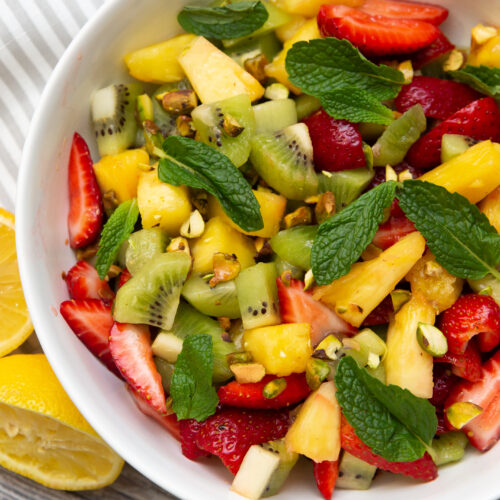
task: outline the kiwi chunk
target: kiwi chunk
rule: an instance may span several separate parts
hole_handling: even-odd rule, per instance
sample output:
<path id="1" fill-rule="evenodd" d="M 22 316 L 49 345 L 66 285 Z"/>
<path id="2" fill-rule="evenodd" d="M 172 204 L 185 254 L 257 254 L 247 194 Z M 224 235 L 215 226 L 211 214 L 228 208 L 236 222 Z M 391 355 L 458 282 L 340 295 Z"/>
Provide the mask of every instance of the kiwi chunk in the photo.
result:
<path id="1" fill-rule="evenodd" d="M 318 179 L 314 170 L 313 159 L 313 149 L 307 126 L 303 123 L 297 123 L 277 132 L 257 135 L 252 139 L 252 148 L 250 156 L 251 162 L 255 169 L 268 185 L 291 200 L 303 200 L 312 195 L 316 194 L 318 189 Z"/>
<path id="2" fill-rule="evenodd" d="M 471 146 L 475 145 L 478 141 L 467 136 L 460 135 L 454 134 L 444 134 L 442 137 L 441 154 L 441 158 L 442 164 L 466 152 Z"/>
<path id="3" fill-rule="evenodd" d="M 128 244 L 125 255 L 125 259 L 126 267 L 133 276 L 147 263 L 154 257 L 159 254 L 165 252 L 168 241 L 167 235 L 160 228 L 150 228 L 148 229 L 143 229 L 132 234 L 128 240 Z"/>
<path id="4" fill-rule="evenodd" d="M 180 292 L 191 266 L 191 258 L 181 251 L 156 255 L 147 263 L 127 282 L 118 291 L 114 306 L 113 316 L 117 322 L 146 324 L 169 330 L 172 326 L 180 298 Z"/>
<path id="5" fill-rule="evenodd" d="M 302 120 L 321 108 L 321 102 L 318 98 L 304 94 L 298 96 L 295 101 L 298 120 Z"/>
<path id="6" fill-rule="evenodd" d="M 437 466 L 439 466 L 458 461 L 462 459 L 465 453 L 465 449 L 468 443 L 468 440 L 466 436 L 463 432 L 447 432 L 449 433 L 442 434 L 435 437 L 432 442 L 432 448 L 435 453 L 435 457 L 434 459 Z"/>
<path id="7" fill-rule="evenodd" d="M 489 295 L 500 305 L 500 281 L 494 277 L 490 273 L 483 278 L 479 280 L 473 280 L 469 279 L 467 280 L 469 285 L 475 293 L 486 293 Z"/>
<path id="8" fill-rule="evenodd" d="M 364 461 L 355 457 L 348 452 L 344 452 L 339 465 L 339 470 L 336 487 L 346 489 L 365 490 L 369 488 L 373 478 L 377 469 L 375 466 L 371 465 Z"/>
<path id="9" fill-rule="evenodd" d="M 188 80 L 184 79 L 177 82 L 167 83 L 159 87 L 153 94 L 152 102 L 153 106 L 154 122 L 158 127 L 163 137 L 174 135 L 180 135 L 176 125 L 176 116 L 167 112 L 162 106 L 161 101 L 156 97 L 168 92 L 179 90 L 186 90 L 192 88 Z"/>
<path id="10" fill-rule="evenodd" d="M 269 101 L 253 106 L 256 124 L 256 134 L 267 133 L 272 133 L 297 123 L 297 113 L 294 101 L 291 99 L 279 99 Z"/>
<path id="11" fill-rule="evenodd" d="M 273 250 L 280 258 L 296 267 L 306 271 L 311 268 L 310 261 L 310 255 L 312 246 L 319 226 L 296 226 L 282 231 L 281 231 L 271 238 L 270 243 Z"/>
<path id="12" fill-rule="evenodd" d="M 260 55 L 264 55 L 268 61 L 271 61 L 281 49 L 281 45 L 274 33 L 269 33 L 265 35 L 257 37 L 253 36 L 238 43 L 225 50 L 225 53 L 242 66 L 244 66 L 245 61 L 259 56 Z"/>
<path id="13" fill-rule="evenodd" d="M 298 459 L 299 455 L 296 453 L 287 451 L 284 439 L 282 439 L 260 444 L 263 448 L 276 454 L 280 460 L 278 467 L 271 476 L 261 497 L 269 497 L 277 494 L 281 488 Z"/>

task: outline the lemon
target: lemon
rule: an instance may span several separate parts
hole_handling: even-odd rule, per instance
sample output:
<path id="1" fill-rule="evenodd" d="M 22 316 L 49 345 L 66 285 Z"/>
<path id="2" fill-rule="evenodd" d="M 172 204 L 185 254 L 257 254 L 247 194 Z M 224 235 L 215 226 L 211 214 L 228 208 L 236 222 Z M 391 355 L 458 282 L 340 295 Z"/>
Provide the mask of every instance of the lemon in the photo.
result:
<path id="1" fill-rule="evenodd" d="M 23 294 L 19 275 L 15 242 L 14 215 L 0 207 L 0 316 L 1 320 L 0 337 L 0 357 L 9 353 L 21 345 L 31 333 L 33 329 Z"/>
<path id="2" fill-rule="evenodd" d="M 8 469 L 32 479 L 50 488 L 70 490 L 97 489 L 112 483 L 120 473 L 124 462 L 95 432 L 85 420 L 71 401 L 58 381 L 43 353 L 30 355 L 13 355 L 0 359 L 0 465 Z"/>

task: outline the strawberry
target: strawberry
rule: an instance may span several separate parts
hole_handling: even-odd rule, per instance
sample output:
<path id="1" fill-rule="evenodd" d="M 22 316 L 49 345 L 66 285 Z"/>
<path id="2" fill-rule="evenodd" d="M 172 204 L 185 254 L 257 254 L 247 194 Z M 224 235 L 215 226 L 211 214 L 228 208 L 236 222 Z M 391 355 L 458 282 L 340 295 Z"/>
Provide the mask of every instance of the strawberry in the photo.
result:
<path id="1" fill-rule="evenodd" d="M 481 98 L 481 94 L 464 84 L 432 77 L 424 76 L 415 76 L 410 84 L 404 86 L 395 101 L 395 104 L 398 111 L 403 113 L 416 104 L 421 104 L 427 117 L 433 118 L 441 120 L 445 120 L 455 113 L 469 104 Z"/>
<path id="2" fill-rule="evenodd" d="M 481 351 L 486 352 L 491 350 L 497 346 L 500 342 L 500 307 L 492 297 L 478 294 L 468 294 L 460 297 L 454 304 L 442 314 L 440 321 L 440 328 L 446 337 L 447 337 L 449 352 L 453 354 L 463 354 L 470 339 L 474 336 L 479 334 L 479 347 Z"/>
<path id="3" fill-rule="evenodd" d="M 453 386 L 457 383 L 458 379 L 450 370 L 448 366 L 440 363 L 433 366 L 433 376 L 434 380 L 433 395 L 429 401 L 437 408 L 442 408 Z"/>
<path id="4" fill-rule="evenodd" d="M 339 465 L 338 461 L 325 461 L 321 462 L 313 462 L 313 471 L 318 489 L 326 500 L 330 500 L 335 486 L 338 475 L 338 469 Z"/>
<path id="5" fill-rule="evenodd" d="M 366 166 L 366 159 L 363 150 L 362 138 L 357 125 L 343 120 L 338 120 L 328 115 L 322 108 L 302 121 L 308 126 L 313 148 L 314 160 L 316 171 L 336 171 L 360 168 Z"/>
<path id="6" fill-rule="evenodd" d="M 181 445 L 183 455 L 191 460 L 195 460 L 201 457 L 209 456 L 208 452 L 199 448 L 196 442 L 199 432 L 203 425 L 203 422 L 198 422 L 194 419 L 184 419 L 179 421 L 179 425 Z"/>
<path id="7" fill-rule="evenodd" d="M 491 448 L 500 438 L 500 351 L 499 351 L 483 365 L 481 378 L 478 382 L 462 381 L 455 386 L 452 391 L 446 402 L 445 409 L 457 402 L 470 402 L 480 406 L 483 410 L 482 413 L 470 421 L 463 429 L 472 445 L 481 451 L 485 451 Z"/>
<path id="8" fill-rule="evenodd" d="M 323 37 L 334 37 L 348 40 L 366 56 L 382 56 L 408 53 L 417 51 L 433 43 L 439 35 L 439 29 L 432 24 L 418 20 L 386 17 L 381 15 L 373 15 L 361 10 L 340 5 L 323 5 L 320 9 L 317 20 L 319 29 Z"/>
<path id="9" fill-rule="evenodd" d="M 68 272 L 65 277 L 66 283 L 70 297 L 74 299 L 86 299 L 90 298 L 94 299 L 113 300 L 114 294 L 106 281 L 100 279 L 95 268 L 85 261 L 81 260 L 74 265 Z"/>
<path id="10" fill-rule="evenodd" d="M 393 245 L 405 236 L 415 231 L 416 231 L 415 225 L 404 215 L 400 216 L 392 216 L 384 223 L 380 225 L 373 239 L 372 243 L 378 247 L 384 250 Z"/>
<path id="11" fill-rule="evenodd" d="M 430 63 L 450 53 L 455 47 L 441 31 L 439 31 L 439 35 L 433 43 L 414 53 L 409 56 L 412 61 L 413 66 L 415 70 L 418 70 Z"/>
<path id="12" fill-rule="evenodd" d="M 122 287 L 132 276 L 130 272 L 126 268 L 120 273 L 119 280 L 117 286 L 118 289 Z"/>
<path id="13" fill-rule="evenodd" d="M 453 374 L 457 376 L 473 382 L 478 381 L 481 376 L 481 356 L 474 342 L 469 342 L 465 351 L 463 354 L 455 354 L 448 351 L 445 355 L 439 358 L 434 358 L 434 363 L 450 363 L 452 366 L 451 370 Z"/>
<path id="14" fill-rule="evenodd" d="M 391 314 L 395 313 L 394 312 L 394 308 L 391 296 L 389 294 L 365 319 L 363 322 L 363 327 L 380 325 L 389 323 Z"/>
<path id="15" fill-rule="evenodd" d="M 428 169 L 441 164 L 441 143 L 443 134 L 458 134 L 468 136 L 477 140 L 485 140 L 490 139 L 496 142 L 500 142 L 500 111 L 494 98 L 488 97 L 474 101 L 438 125 L 429 132 L 421 137 L 409 150 L 406 160 L 417 169 Z"/>
<path id="16" fill-rule="evenodd" d="M 428 4 L 403 1 L 385 0 L 366 0 L 359 9 L 371 15 L 379 15 L 393 18 L 408 19 L 423 21 L 433 24 L 438 25 L 445 21 L 448 16 L 448 9 L 440 6 Z"/>
<path id="17" fill-rule="evenodd" d="M 161 381 L 161 377 L 154 364 L 149 330 L 147 326 L 118 323 L 115 322 L 110 331 L 109 346 L 113 360 L 125 379 L 150 405 L 154 409 L 162 414 L 167 413 L 165 395 Z"/>
<path id="18" fill-rule="evenodd" d="M 311 326 L 311 341 L 314 346 L 318 344 L 327 336 L 332 333 L 340 337 L 345 335 L 350 336 L 357 333 L 357 329 L 347 323 L 342 319 L 331 309 L 319 302 L 313 299 L 311 293 L 304 290 L 304 284 L 301 280 L 291 279 L 289 286 L 285 285 L 281 279 L 277 278 L 278 295 L 280 307 L 281 317 L 283 323 L 309 323 Z"/>
<path id="19" fill-rule="evenodd" d="M 116 367 L 109 349 L 109 336 L 113 321 L 111 310 L 111 305 L 98 299 L 78 299 L 63 301 L 60 306 L 60 312 L 72 330 L 91 352 L 99 359 L 114 373 L 120 376 L 119 372 Z"/>
<path id="20" fill-rule="evenodd" d="M 243 384 L 233 381 L 219 388 L 218 393 L 220 403 L 224 405 L 244 408 L 263 409 L 279 409 L 293 405 L 305 399 L 311 391 L 308 385 L 304 374 L 295 373 L 283 378 L 287 381 L 286 389 L 276 397 L 271 399 L 265 398 L 262 393 L 266 384 L 278 377 L 271 375 L 266 375 L 260 382 Z"/>
<path id="21" fill-rule="evenodd" d="M 69 199 L 69 206 L 68 225 L 70 245 L 74 249 L 84 247 L 94 242 L 99 236 L 102 228 L 103 216 L 102 199 L 93 168 L 93 164 L 87 144 L 79 134 L 74 133 L 70 154 L 68 169 Z"/>
<path id="22" fill-rule="evenodd" d="M 342 448 L 356 457 L 369 463 L 381 469 L 419 479 L 426 482 L 434 480 L 438 474 L 437 468 L 429 454 L 427 453 L 422 457 L 415 461 L 411 462 L 390 462 L 376 454 L 358 438 L 352 427 L 342 415 L 341 432 L 341 436 Z"/>

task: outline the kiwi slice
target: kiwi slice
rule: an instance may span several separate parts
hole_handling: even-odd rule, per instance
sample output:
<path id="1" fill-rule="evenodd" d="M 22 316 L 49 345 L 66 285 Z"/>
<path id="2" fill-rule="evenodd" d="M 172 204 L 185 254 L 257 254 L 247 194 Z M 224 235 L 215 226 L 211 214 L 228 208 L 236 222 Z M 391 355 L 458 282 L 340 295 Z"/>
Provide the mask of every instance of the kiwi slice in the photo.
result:
<path id="1" fill-rule="evenodd" d="M 191 258 L 181 251 L 156 255 L 147 263 L 126 283 L 119 289 L 115 300 L 113 315 L 117 322 L 146 324 L 169 330 L 172 326 L 180 298 L 180 292 L 191 266 Z"/>
<path id="2" fill-rule="evenodd" d="M 267 450 L 272 452 L 279 456 L 280 461 L 278 467 L 271 476 L 261 497 L 269 497 L 277 494 L 287 478 L 291 470 L 296 463 L 299 457 L 297 453 L 288 451 L 285 444 L 284 439 L 282 439 L 260 444 L 260 446 Z"/>
<path id="3" fill-rule="evenodd" d="M 365 490 L 369 488 L 373 478 L 377 469 L 376 467 L 344 451 L 339 466 L 339 470 L 336 487 L 346 489 Z"/>
<path id="4" fill-rule="evenodd" d="M 318 189 L 318 179 L 314 170 L 313 159 L 313 149 L 307 126 L 303 123 L 297 123 L 277 132 L 257 135 L 252 139 L 252 148 L 250 156 L 251 162 L 255 169 L 268 185 L 291 200 L 303 200 L 312 195 L 316 194 Z"/>
<path id="5" fill-rule="evenodd" d="M 273 250 L 280 258 L 294 266 L 305 271 L 311 269 L 310 260 L 310 255 L 312 246 L 319 226 L 307 226 L 297 226 L 281 231 L 271 238 L 270 243 Z"/>
<path id="6" fill-rule="evenodd" d="M 165 252 L 168 241 L 167 235 L 159 228 L 149 228 L 135 232 L 128 238 L 128 244 L 125 255 L 125 259 L 126 267 L 133 276 L 147 263 L 154 257 L 159 254 Z"/>
<path id="7" fill-rule="evenodd" d="M 281 45 L 274 33 L 269 33 L 265 35 L 257 37 L 253 36 L 240 42 L 223 51 L 239 64 L 243 67 L 246 60 L 254 58 L 264 54 L 269 62 L 273 60 L 273 59 L 281 49 Z"/>
<path id="8" fill-rule="evenodd" d="M 442 137 L 441 154 L 441 158 L 442 164 L 464 153 L 472 146 L 478 143 L 478 141 L 470 137 L 461 135 L 453 134 L 444 134 Z"/>
<path id="9" fill-rule="evenodd" d="M 115 154 L 125 150 L 134 144 L 136 138 L 137 128 L 137 123 L 135 118 L 136 98 L 143 93 L 142 85 L 136 83 L 124 84 L 113 85 L 97 90 L 92 97 L 91 104 L 91 111 L 93 124 L 99 152 L 100 156 Z"/>
<path id="10" fill-rule="evenodd" d="M 321 108 L 321 102 L 318 98 L 304 94 L 297 96 L 295 101 L 298 120 L 302 120 Z"/>
<path id="11" fill-rule="evenodd" d="M 222 282 L 213 287 L 209 286 L 209 280 L 205 279 L 199 274 L 192 274 L 185 283 L 182 292 L 182 296 L 194 307 L 200 312 L 209 316 L 222 317 L 227 317 L 231 319 L 241 318 L 235 281 L 231 280 L 226 282 Z"/>
<path id="12" fill-rule="evenodd" d="M 255 119 L 250 98 L 247 94 L 242 94 L 224 100 L 208 104 L 202 104 L 192 111 L 193 122 L 201 141 L 213 147 L 227 156 L 238 167 L 244 164 L 248 159 L 250 152 L 250 141 L 255 132 Z"/>
<path id="13" fill-rule="evenodd" d="M 431 447 L 435 454 L 434 460 L 437 466 L 439 466 L 458 461 L 462 459 L 465 453 L 465 449 L 468 443 L 468 440 L 466 436 L 463 432 L 450 432 L 441 434 L 434 437 Z"/>
<path id="14" fill-rule="evenodd" d="M 279 99 L 275 100 L 272 100 L 253 106 L 256 124 L 256 133 L 258 134 L 265 133 L 263 134 L 272 133 L 294 124 L 297 123 L 297 113 L 294 101 L 291 99 Z"/>

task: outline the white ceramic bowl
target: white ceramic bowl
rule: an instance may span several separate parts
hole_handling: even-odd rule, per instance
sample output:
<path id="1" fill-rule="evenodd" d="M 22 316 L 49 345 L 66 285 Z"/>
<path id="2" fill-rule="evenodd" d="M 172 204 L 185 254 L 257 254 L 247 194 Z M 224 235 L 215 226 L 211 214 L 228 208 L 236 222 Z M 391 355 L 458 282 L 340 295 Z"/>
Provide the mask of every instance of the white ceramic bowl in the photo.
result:
<path id="1" fill-rule="evenodd" d="M 155 483 L 183 499 L 228 499 L 231 475 L 214 459 L 204 463 L 191 462 L 182 456 L 179 444 L 165 431 L 138 411 L 126 392 L 123 384 L 96 360 L 72 333 L 58 312 L 59 304 L 68 297 L 61 274 L 76 261 L 66 242 L 67 236 L 66 216 L 68 211 L 67 162 L 71 138 L 75 130 L 88 140 L 95 155 L 96 151 L 89 121 L 89 97 L 94 89 L 127 79 L 122 57 L 127 52 L 167 38 L 178 32 L 176 14 L 185 2 L 181 0 L 109 0 L 73 41 L 54 71 L 42 97 L 25 146 L 19 181 L 16 211 L 17 246 L 22 280 L 27 302 L 39 339 L 56 374 L 72 399 L 92 426 L 123 458 Z M 422 484 L 389 473 L 376 480 L 369 492 L 340 490 L 335 492 L 335 498 L 354 500 L 424 499 L 455 500 L 464 498 L 491 499 L 500 497 L 500 445 L 484 455 L 471 451 L 460 464 L 441 469 L 439 478 L 432 483 Z M 452 10 L 444 29 L 454 42 L 467 46 L 471 27 L 479 20 L 500 25 L 500 0 L 440 0 Z M 306 466 L 295 471 L 277 499 L 321 498 L 315 489 L 311 471 Z"/>

